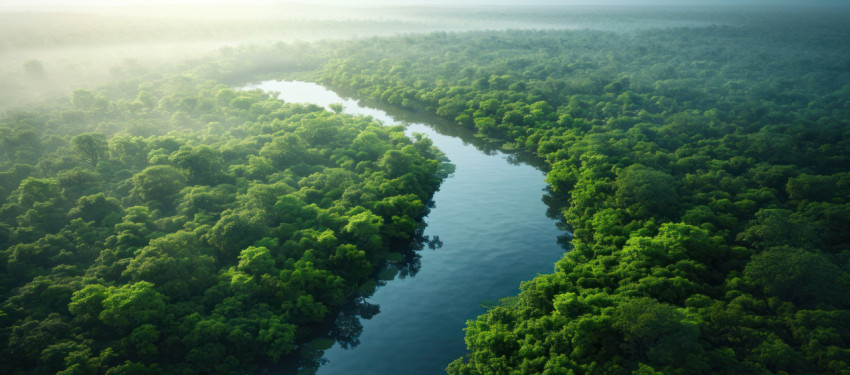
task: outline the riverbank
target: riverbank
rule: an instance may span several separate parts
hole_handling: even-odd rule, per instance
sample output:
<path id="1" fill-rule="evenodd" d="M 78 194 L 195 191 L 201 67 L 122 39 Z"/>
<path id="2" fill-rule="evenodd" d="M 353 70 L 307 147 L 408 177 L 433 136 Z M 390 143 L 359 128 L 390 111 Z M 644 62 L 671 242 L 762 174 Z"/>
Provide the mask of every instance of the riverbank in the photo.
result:
<path id="1" fill-rule="evenodd" d="M 317 370 L 320 375 L 360 373 L 379 374 L 431 374 L 443 372 L 448 362 L 465 353 L 463 331 L 466 321 L 486 311 L 479 305 L 481 300 L 496 300 L 517 293 L 520 283 L 542 273 L 552 273 L 554 263 L 565 253 L 557 238 L 567 233 L 558 229 L 555 221 L 546 216 L 544 172 L 497 150 L 483 150 L 473 145 L 474 138 L 444 135 L 425 124 L 400 121 L 404 113 L 390 113 L 374 108 L 360 106 L 355 100 L 342 98 L 319 85 L 303 82 L 265 81 L 246 87 L 278 92 L 284 101 L 309 103 L 329 108 L 332 103 L 343 104 L 343 113 L 370 116 L 388 125 L 403 123 L 409 136 L 415 133 L 425 134 L 449 158 L 456 168 L 452 176 L 445 180 L 433 198 L 434 206 L 427 217 L 425 235 L 439 238 L 442 245 L 437 251 L 422 250 L 418 273 L 387 282 L 364 301 L 380 307 L 380 313 L 360 320 L 363 329 L 357 344 L 347 348 L 338 343 L 324 353 L 325 364 Z"/>

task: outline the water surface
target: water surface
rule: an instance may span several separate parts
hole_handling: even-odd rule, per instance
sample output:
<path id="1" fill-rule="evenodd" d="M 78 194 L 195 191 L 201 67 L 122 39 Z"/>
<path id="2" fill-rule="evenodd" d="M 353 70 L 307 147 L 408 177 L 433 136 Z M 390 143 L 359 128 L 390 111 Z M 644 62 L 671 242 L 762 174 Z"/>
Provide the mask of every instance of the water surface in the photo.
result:
<path id="1" fill-rule="evenodd" d="M 435 206 L 427 217 L 425 235 L 439 237 L 443 246 L 436 250 L 422 249 L 418 271 L 413 277 L 397 278 L 380 287 L 363 302 L 380 306 L 380 312 L 368 319 L 360 319 L 362 326 L 358 344 L 338 343 L 324 353 L 325 364 L 319 368 L 318 375 L 351 374 L 443 374 L 448 363 L 465 354 L 464 334 L 465 322 L 484 312 L 481 303 L 517 294 L 520 283 L 542 273 L 551 273 L 555 263 L 564 253 L 557 240 L 563 233 L 546 214 L 547 206 L 541 201 L 545 193 L 544 173 L 535 167 L 495 150 L 470 135 L 455 131 L 453 135 L 445 135 L 422 123 L 408 123 L 402 118 L 411 118 L 410 112 L 394 111 L 393 116 L 382 110 L 360 106 L 356 101 L 342 98 L 319 85 L 305 82 L 267 81 L 247 87 L 279 92 L 279 97 L 288 102 L 313 103 L 327 108 L 330 103 L 344 104 L 344 113 L 371 116 L 387 125 L 401 123 L 407 126 L 407 133 L 425 133 L 456 165 L 455 173 L 443 183 L 433 199 Z"/>

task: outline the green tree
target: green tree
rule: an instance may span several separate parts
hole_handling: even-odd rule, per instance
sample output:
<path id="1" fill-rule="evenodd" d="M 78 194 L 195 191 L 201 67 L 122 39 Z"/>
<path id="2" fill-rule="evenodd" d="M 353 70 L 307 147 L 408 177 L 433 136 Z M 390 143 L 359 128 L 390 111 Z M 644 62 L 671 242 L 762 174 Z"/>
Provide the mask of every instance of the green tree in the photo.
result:
<path id="1" fill-rule="evenodd" d="M 153 324 L 143 324 L 133 330 L 129 337 L 129 340 L 135 352 L 144 357 L 150 357 L 158 355 L 158 350 L 156 346 L 156 343 L 160 336 L 160 332 Z"/>
<path id="2" fill-rule="evenodd" d="M 637 217 L 670 216 L 675 214 L 678 201 L 678 195 L 675 189 L 673 177 L 666 173 L 643 166 L 639 164 L 635 164 L 620 170 L 615 181 L 616 190 L 615 197 L 620 205 L 628 209 L 629 213 Z"/>
<path id="3" fill-rule="evenodd" d="M 223 212 L 220 219 L 211 229 L 207 236 L 209 243 L 218 248 L 225 258 L 222 259 L 235 260 L 241 250 L 247 247 L 256 239 L 262 238 L 265 233 L 265 215 L 260 209 L 244 210 L 232 210 L 228 209 Z"/>
<path id="4" fill-rule="evenodd" d="M 375 215 L 368 211 L 364 211 L 349 217 L 348 222 L 343 229 L 343 233 L 350 235 L 359 248 L 369 251 L 373 251 L 379 249 L 382 245 L 379 235 L 383 221 L 381 217 Z"/>
<path id="5" fill-rule="evenodd" d="M 258 338 L 261 342 L 265 343 L 268 356 L 274 360 L 278 360 L 283 355 L 292 352 L 295 348 L 295 326 L 286 322 L 278 317 L 272 317 L 261 320 L 261 327 Z"/>
<path id="6" fill-rule="evenodd" d="M 850 301 L 847 285 L 842 284 L 841 280 L 846 280 L 848 275 L 826 257 L 820 254 L 797 248 L 783 246 L 769 249 L 753 257 L 745 268 L 744 275 L 749 278 L 767 294 L 777 296 L 785 300 L 790 301 L 799 306 L 812 308 L 821 304 L 826 304 L 837 307 L 846 307 Z"/>
<path id="7" fill-rule="evenodd" d="M 145 201 L 154 201 L 162 204 L 168 206 L 172 203 L 176 195 L 187 184 L 187 178 L 182 172 L 174 167 L 165 165 L 157 165 L 148 167 L 132 176 L 132 183 L 133 187 L 131 193 Z"/>
<path id="8" fill-rule="evenodd" d="M 86 196 L 79 198 L 75 207 L 68 211 L 69 218 L 80 218 L 86 221 L 94 221 L 98 224 L 102 224 L 111 225 L 117 223 L 123 215 L 123 209 L 119 201 L 114 198 L 108 198 L 102 193 Z"/>
<path id="9" fill-rule="evenodd" d="M 195 184 L 210 184 L 215 182 L 218 173 L 220 172 L 222 160 L 219 152 L 207 145 L 201 145 L 196 147 L 182 146 L 177 152 L 170 155 L 169 160 L 175 165 L 188 171 L 189 181 Z"/>
<path id="10" fill-rule="evenodd" d="M 700 330 L 698 326 L 699 318 L 669 305 L 659 303 L 649 298 L 641 298 L 628 301 L 618 306 L 615 315 L 614 328 L 623 335 L 623 349 L 628 357 L 661 367 L 667 366 L 699 372 L 705 370 L 707 364 L 699 359 L 702 350 L 698 341 Z"/>
<path id="11" fill-rule="evenodd" d="M 239 258 L 239 262 L 237 267 L 239 271 L 258 276 L 275 272 L 275 262 L 268 248 L 264 247 L 257 247 L 251 246 L 241 251 Z"/>
<path id="12" fill-rule="evenodd" d="M 133 284 L 129 284 L 116 288 L 109 288 L 106 297 L 102 302 L 103 308 L 99 315 L 100 321 L 123 332 L 127 332 L 143 324 L 159 324 L 165 313 L 165 297 L 156 291 L 153 284 L 145 281 L 141 281 Z"/>
<path id="13" fill-rule="evenodd" d="M 151 240 L 148 245 L 136 251 L 136 255 L 129 261 L 123 275 L 134 281 L 147 281 L 155 284 L 167 295 L 171 297 L 186 297 L 200 293 L 211 285 L 214 281 L 215 261 L 213 257 L 204 253 L 205 247 L 195 234 L 184 231 L 179 231 Z"/>
<path id="14" fill-rule="evenodd" d="M 93 166 L 97 166 L 98 162 L 104 159 L 108 156 L 108 143 L 105 135 L 96 133 L 88 133 L 75 136 L 71 139 L 71 144 L 84 160 Z"/>

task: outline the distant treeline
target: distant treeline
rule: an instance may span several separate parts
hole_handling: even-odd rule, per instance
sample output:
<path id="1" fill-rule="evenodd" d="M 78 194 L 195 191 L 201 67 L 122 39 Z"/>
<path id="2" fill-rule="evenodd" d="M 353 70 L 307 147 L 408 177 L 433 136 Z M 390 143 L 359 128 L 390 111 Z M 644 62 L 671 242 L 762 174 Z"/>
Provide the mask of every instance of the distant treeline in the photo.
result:
<path id="1" fill-rule="evenodd" d="M 850 374 L 850 126 L 850 15 L 802 13 L 757 14 L 737 26 L 656 29 L 623 34 L 588 31 L 512 31 L 375 38 L 337 46 L 334 57 L 321 71 L 320 82 L 363 98 L 435 114 L 503 143 L 505 150 L 528 150 L 546 159 L 549 169 L 547 180 L 568 204 L 562 215 L 573 230 L 572 250 L 554 266 L 556 271 L 522 284 L 522 291 L 469 323 L 465 336 L 470 353 L 447 367 L 450 374 L 703 374 Z"/>
<path id="2" fill-rule="evenodd" d="M 328 113 L 317 107 L 286 104 L 258 91 L 239 92 L 222 85 L 267 75 L 307 76 L 364 98 L 441 116 L 511 150 L 531 151 L 548 162 L 548 182 L 567 207 L 561 214 L 574 231 L 573 250 L 555 266 L 555 272 L 524 283 L 520 296 L 508 298 L 468 325 L 469 354 L 448 366 L 451 374 L 532 373 L 740 373 L 850 373 L 850 145 L 850 20 L 845 13 L 706 13 L 695 20 L 716 20 L 717 26 L 644 30 L 626 34 L 586 30 L 440 33 L 347 41 L 224 48 L 214 57 L 165 69 L 149 69 L 129 62 L 114 72 L 123 79 L 97 90 L 74 90 L 67 105 L 7 112 L 0 120 L 0 372 L 14 374 L 247 373 L 279 360 L 313 354 L 328 343 L 314 341 L 341 304 L 374 289 L 373 270 L 393 245 L 415 241 L 422 216 L 447 167 L 427 139 L 408 139 L 398 127 L 384 128 L 366 119 Z M 44 67 L 33 61 L 24 66 L 35 81 Z"/>
<path id="3" fill-rule="evenodd" d="M 223 50 L 219 62 L 231 61 L 252 64 L 261 57 L 248 54 L 241 60 L 230 60 L 227 51 L 253 44 L 252 52 L 268 52 L 271 43 L 379 36 L 440 31 L 464 31 L 486 29 L 527 29 L 586 28 L 626 31 L 658 27 L 736 23 L 747 22 L 753 12 L 715 8 L 709 11 L 692 8 L 670 9 L 665 11 L 609 8 L 541 7 L 390 7 L 282 3 L 264 5 L 214 6 L 140 5 L 136 6 L 0 7 L 0 95 L 0 110 L 22 107 L 55 99 L 62 100 L 73 88 L 91 88 L 106 82 L 137 76 L 144 70 L 165 71 L 163 66 L 201 57 L 219 49 Z M 296 53 L 289 55 L 289 59 L 307 57 Z M 275 72 L 275 66 L 268 66 L 265 72 Z M 279 62 L 277 67 L 289 70 Z M 197 66 L 198 59 L 189 63 Z"/>

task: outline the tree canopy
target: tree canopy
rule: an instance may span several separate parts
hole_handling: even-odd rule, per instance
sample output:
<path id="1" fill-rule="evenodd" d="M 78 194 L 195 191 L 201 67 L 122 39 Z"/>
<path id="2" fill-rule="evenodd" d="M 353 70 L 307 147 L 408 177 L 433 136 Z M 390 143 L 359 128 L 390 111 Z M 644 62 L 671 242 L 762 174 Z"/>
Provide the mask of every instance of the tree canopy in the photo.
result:
<path id="1" fill-rule="evenodd" d="M 549 169 L 547 179 L 564 208 L 561 217 L 574 231 L 570 252 L 549 273 L 522 284 L 521 293 L 468 322 L 466 341 L 469 353 L 448 366 L 449 374 L 577 373 L 633 374 L 754 373 L 850 374 L 848 255 L 850 251 L 850 193 L 847 189 L 850 143 L 849 73 L 845 68 L 850 47 L 839 35 L 849 32 L 845 17 L 788 14 L 749 18 L 739 25 L 642 30 L 627 35 L 589 30 L 517 30 L 502 32 L 442 33 L 369 40 L 338 45 L 333 58 L 321 69 L 320 82 L 363 99 L 431 113 L 472 131 L 507 150 L 533 153 L 545 160 Z M 403 159 L 380 160 L 390 175 Z"/>
<path id="2" fill-rule="evenodd" d="M 370 120 L 325 111 L 318 107 L 286 104 L 261 91 L 235 91 L 219 83 L 186 75 L 163 75 L 119 83 L 124 91 L 106 88 L 73 91 L 70 106 L 19 116 L 10 113 L 0 118 L 0 141 L 15 148 L 2 148 L 0 200 L 0 293 L 0 372 L 7 374 L 58 373 L 62 374 L 251 373 L 277 361 L 314 361 L 306 345 L 329 334 L 327 326 L 346 303 L 374 290 L 373 274 L 392 251 L 417 239 L 428 201 L 439 186 L 445 157 L 426 140 L 405 137 L 403 128 L 383 126 Z"/>

